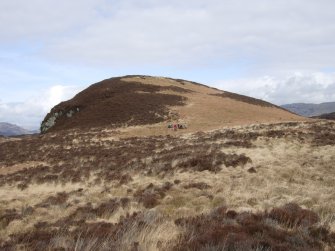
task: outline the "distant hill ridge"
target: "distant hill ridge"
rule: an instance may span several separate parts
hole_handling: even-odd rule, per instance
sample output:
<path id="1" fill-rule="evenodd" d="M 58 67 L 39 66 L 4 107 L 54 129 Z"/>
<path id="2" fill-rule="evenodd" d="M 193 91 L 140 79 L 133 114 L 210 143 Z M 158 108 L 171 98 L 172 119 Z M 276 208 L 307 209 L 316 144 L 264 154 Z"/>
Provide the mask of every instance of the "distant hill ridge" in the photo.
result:
<path id="1" fill-rule="evenodd" d="M 327 102 L 318 104 L 308 103 L 298 103 L 288 104 L 282 105 L 282 107 L 297 114 L 308 117 L 317 116 L 321 115 L 322 114 L 326 114 L 330 113 L 335 112 L 335 102 Z"/>
<path id="2" fill-rule="evenodd" d="M 181 121 L 190 125 L 188 131 L 210 130 L 225 126 L 247 124 L 263 122 L 274 122 L 303 120 L 300 116 L 293 114 L 282 108 L 261 100 L 233 93 L 223 91 L 190 81 L 178 79 L 137 75 L 118 77 L 107 79 L 92 85 L 78 94 L 70 100 L 57 104 L 46 116 L 41 125 L 41 132 L 48 132 L 72 129 L 84 129 L 102 127 L 121 129 L 127 133 L 131 130 L 138 130 L 142 132 L 150 130 L 156 134 L 166 133 L 166 123 Z"/>
<path id="3" fill-rule="evenodd" d="M 28 134 L 34 133 L 30 131 L 16 125 L 5 122 L 0 122 L 0 135 L 5 136 L 14 136 Z"/>
<path id="4" fill-rule="evenodd" d="M 320 116 L 315 116 L 312 118 L 326 119 L 331 120 L 335 120 L 335 112 L 331 113 L 330 113 L 319 115 Z"/>

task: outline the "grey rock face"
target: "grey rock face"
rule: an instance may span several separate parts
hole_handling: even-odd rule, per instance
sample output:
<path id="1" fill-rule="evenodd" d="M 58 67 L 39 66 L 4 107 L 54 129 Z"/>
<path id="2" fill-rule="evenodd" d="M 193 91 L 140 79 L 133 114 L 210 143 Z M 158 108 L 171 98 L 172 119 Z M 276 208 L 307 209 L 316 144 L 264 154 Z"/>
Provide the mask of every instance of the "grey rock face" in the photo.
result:
<path id="1" fill-rule="evenodd" d="M 62 111 L 56 112 L 51 115 L 47 120 L 42 122 L 40 130 L 41 130 L 41 133 L 45 133 L 46 132 L 56 124 L 58 119 L 65 116 L 68 119 L 72 118 L 74 115 L 75 114 L 81 110 L 79 108 L 75 108 L 66 112 Z"/>

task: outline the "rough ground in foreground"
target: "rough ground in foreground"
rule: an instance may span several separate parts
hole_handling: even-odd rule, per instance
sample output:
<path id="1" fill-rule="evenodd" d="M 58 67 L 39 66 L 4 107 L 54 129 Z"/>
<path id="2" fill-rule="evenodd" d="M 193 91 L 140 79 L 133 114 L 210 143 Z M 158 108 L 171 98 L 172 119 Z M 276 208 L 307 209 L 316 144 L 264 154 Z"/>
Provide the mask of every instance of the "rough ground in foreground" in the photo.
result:
<path id="1" fill-rule="evenodd" d="M 173 136 L 139 137 L 121 139 L 111 138 L 111 132 L 78 130 L 12 139 L 4 139 L 0 143 L 0 249 L 5 250 L 334 250 L 335 242 L 335 186 L 335 123 L 323 121 L 255 125 Z"/>

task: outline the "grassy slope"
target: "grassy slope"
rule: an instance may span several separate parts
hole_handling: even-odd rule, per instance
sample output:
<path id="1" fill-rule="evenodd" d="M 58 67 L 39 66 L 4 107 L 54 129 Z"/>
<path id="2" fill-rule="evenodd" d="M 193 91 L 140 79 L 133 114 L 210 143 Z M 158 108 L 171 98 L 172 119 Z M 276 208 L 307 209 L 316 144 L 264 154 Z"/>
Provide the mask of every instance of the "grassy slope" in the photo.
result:
<path id="1" fill-rule="evenodd" d="M 120 139 L 111 137 L 111 132 L 85 131 L 64 132 L 30 137 L 14 141 L 6 140 L 0 143 L 0 216 L 0 241 L 2 248 L 21 247 L 31 250 L 64 248 L 70 250 L 110 250 L 204 250 L 229 250 L 244 250 L 248 249 L 261 250 L 322 250 L 335 244 L 335 210 L 335 170 L 333 166 L 335 159 L 335 123 L 316 121 L 249 126 L 172 136 Z"/>

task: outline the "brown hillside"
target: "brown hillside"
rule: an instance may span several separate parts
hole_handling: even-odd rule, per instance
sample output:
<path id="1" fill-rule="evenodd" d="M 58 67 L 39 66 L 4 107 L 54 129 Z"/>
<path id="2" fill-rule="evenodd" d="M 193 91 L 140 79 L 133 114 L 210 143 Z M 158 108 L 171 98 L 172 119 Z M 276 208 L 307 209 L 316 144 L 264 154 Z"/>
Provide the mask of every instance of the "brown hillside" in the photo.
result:
<path id="1" fill-rule="evenodd" d="M 335 120 L 335 112 L 331 113 L 323 114 L 318 116 L 314 116 L 311 118 L 324 119 L 331 120 Z"/>
<path id="2" fill-rule="evenodd" d="M 223 91 L 193 82 L 177 79 L 142 76 L 126 76 L 108 79 L 93 85 L 78 94 L 72 99 L 55 106 L 45 118 L 41 127 L 42 132 L 79 128 L 94 128 L 98 127 L 117 128 L 127 135 L 141 135 L 164 134 L 169 132 L 166 127 L 167 122 L 180 122 L 187 123 L 189 128 L 185 131 L 211 130 L 225 126 L 247 124 L 303 120 L 305 119 L 264 101 L 245 96 Z"/>

